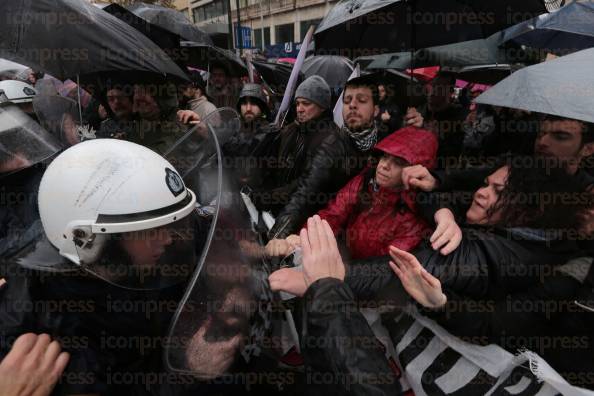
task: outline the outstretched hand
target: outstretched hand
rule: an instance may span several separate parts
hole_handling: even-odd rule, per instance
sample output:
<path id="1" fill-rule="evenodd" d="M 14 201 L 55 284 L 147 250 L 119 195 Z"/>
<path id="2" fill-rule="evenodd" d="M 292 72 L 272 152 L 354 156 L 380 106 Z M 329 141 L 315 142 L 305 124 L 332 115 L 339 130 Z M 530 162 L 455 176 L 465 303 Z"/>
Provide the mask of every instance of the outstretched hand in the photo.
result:
<path id="1" fill-rule="evenodd" d="M 343 280 L 345 276 L 345 267 L 339 252 L 336 240 L 333 232 L 330 226 L 326 220 L 322 220 L 317 214 L 308 220 L 307 225 L 307 229 L 302 229 L 300 233 L 303 258 L 303 273 L 305 281 L 308 287 L 317 280 L 330 277 Z"/>
<path id="2" fill-rule="evenodd" d="M 19 396 L 23 395 L 40 396 L 49 396 L 69 361 L 69 354 L 61 351 L 61 346 L 56 340 L 52 341 L 49 335 L 45 334 L 39 335 L 28 333 L 18 337 L 9 353 L 0 364 L 0 394 L 4 396 Z"/>
<path id="3" fill-rule="evenodd" d="M 300 234 L 300 244 L 302 248 L 303 258 L 303 271 L 299 271 L 291 268 L 286 268 L 280 269 L 272 273 L 269 277 L 270 286 L 273 291 L 284 291 L 299 296 L 303 296 L 309 286 L 316 281 L 323 278 L 332 277 L 337 279 L 344 280 L 345 274 L 345 269 L 344 264 L 340 255 L 334 234 L 331 228 L 327 222 L 316 215 L 308 220 L 307 229 L 303 229 Z"/>
<path id="4" fill-rule="evenodd" d="M 392 246 L 390 248 L 390 255 L 393 261 L 389 261 L 392 269 L 401 281 L 403 286 L 412 298 L 425 307 L 430 308 L 439 308 L 444 306 L 447 302 L 447 298 L 442 290 L 440 281 L 423 268 L 415 256 L 409 253 Z"/>

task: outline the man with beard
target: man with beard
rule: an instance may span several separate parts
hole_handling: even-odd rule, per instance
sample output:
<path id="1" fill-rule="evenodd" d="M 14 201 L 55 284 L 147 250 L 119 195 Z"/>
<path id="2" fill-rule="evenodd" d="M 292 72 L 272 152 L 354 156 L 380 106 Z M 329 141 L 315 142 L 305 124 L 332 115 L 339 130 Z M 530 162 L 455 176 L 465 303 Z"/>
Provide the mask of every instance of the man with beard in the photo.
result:
<path id="1" fill-rule="evenodd" d="M 237 98 L 237 92 L 232 80 L 226 67 L 221 64 L 214 64 L 210 70 L 208 95 L 212 100 L 213 104 L 218 108 L 225 107 L 232 107 L 235 105 Z"/>
<path id="2" fill-rule="evenodd" d="M 241 117 L 241 129 L 224 145 L 223 150 L 226 155 L 235 159 L 239 158 L 245 159 L 252 154 L 259 143 L 263 141 L 268 130 L 270 112 L 266 102 L 261 84 L 246 83 L 242 89 L 236 107 Z M 240 164 L 236 164 L 236 168 L 240 171 Z"/>
<path id="3" fill-rule="evenodd" d="M 187 124 L 200 121 L 199 115 L 190 110 L 178 110 L 177 88 L 172 83 L 164 83 L 160 84 L 138 84 L 134 86 L 134 110 L 137 114 L 138 118 L 131 133 L 126 134 L 125 140 L 140 144 L 149 148 L 160 154 L 162 154 L 176 142 L 187 130 Z"/>
<path id="4" fill-rule="evenodd" d="M 193 111 L 202 119 L 206 119 L 207 115 L 216 110 L 216 107 L 211 103 L 206 95 L 206 84 L 200 73 L 197 71 L 193 71 L 188 73 L 191 79 L 191 83 L 179 86 L 180 108 Z"/>
<path id="5" fill-rule="evenodd" d="M 325 206 L 338 190 L 365 167 L 375 145 L 390 133 L 379 133 L 375 121 L 379 113 L 379 98 L 377 84 L 373 75 L 368 75 L 350 80 L 346 83 L 343 95 L 343 116 L 345 124 L 339 131 L 335 131 L 324 138 L 311 160 L 311 164 L 300 178 L 288 204 L 281 210 L 269 235 L 270 239 L 285 238 L 289 235 L 298 231 L 308 218 Z M 423 119 L 418 112 L 408 112 L 405 122 L 408 126 L 422 127 Z M 298 118 L 300 112 L 298 107 Z"/>

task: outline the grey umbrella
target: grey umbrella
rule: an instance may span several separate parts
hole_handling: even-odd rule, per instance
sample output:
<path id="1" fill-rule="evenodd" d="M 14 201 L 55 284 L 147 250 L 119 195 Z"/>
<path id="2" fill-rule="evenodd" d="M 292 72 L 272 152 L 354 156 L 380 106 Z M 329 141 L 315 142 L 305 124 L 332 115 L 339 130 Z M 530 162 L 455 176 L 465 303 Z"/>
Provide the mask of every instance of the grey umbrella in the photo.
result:
<path id="1" fill-rule="evenodd" d="M 594 49 L 589 49 L 525 68 L 514 73 L 478 97 L 476 103 L 519 109 L 534 112 L 554 115 L 589 122 L 594 122 L 594 62 Z"/>
<path id="2" fill-rule="evenodd" d="M 328 55 L 320 55 L 306 58 L 301 69 L 306 79 L 307 78 L 313 75 L 317 75 L 325 79 L 329 86 L 335 90 L 343 87 L 353 70 L 353 65 L 352 61 L 345 57 Z"/>

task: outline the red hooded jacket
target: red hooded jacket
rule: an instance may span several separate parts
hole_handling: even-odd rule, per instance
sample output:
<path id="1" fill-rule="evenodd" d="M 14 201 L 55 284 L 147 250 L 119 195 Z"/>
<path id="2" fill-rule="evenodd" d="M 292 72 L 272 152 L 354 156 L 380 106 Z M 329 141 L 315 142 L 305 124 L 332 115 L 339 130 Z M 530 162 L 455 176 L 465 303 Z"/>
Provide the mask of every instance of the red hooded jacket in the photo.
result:
<path id="1" fill-rule="evenodd" d="M 346 229 L 346 241 L 352 257 L 356 259 L 376 256 L 387 255 L 390 244 L 407 251 L 414 248 L 430 231 L 428 224 L 416 213 L 415 192 L 409 191 L 388 189 L 377 186 L 373 177 L 366 176 L 370 171 L 373 176 L 375 170 L 366 169 L 343 187 L 325 209 L 321 210 L 318 214 L 321 218 L 327 220 L 336 235 Z M 388 154 L 403 158 L 412 165 L 421 165 L 431 168 L 435 165 L 438 144 L 435 135 L 427 131 L 411 127 L 398 130 L 377 144 L 375 148 Z M 367 189 L 371 197 L 370 207 L 360 210 L 359 200 L 359 192 L 363 187 Z M 369 181 L 366 186 L 361 185 L 368 179 Z"/>

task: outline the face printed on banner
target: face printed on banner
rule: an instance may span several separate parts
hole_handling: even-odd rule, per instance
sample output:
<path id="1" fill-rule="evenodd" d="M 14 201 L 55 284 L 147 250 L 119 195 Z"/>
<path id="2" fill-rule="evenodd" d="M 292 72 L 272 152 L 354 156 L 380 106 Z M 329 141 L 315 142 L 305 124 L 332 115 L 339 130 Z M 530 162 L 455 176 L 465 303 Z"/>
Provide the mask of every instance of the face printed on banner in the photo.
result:
<path id="1" fill-rule="evenodd" d="M 343 118 L 347 127 L 353 132 L 367 129 L 372 127 L 376 116 L 379 112 L 379 107 L 374 104 L 372 90 L 369 88 L 364 86 L 360 87 L 351 87 L 347 86 L 343 95 Z"/>

